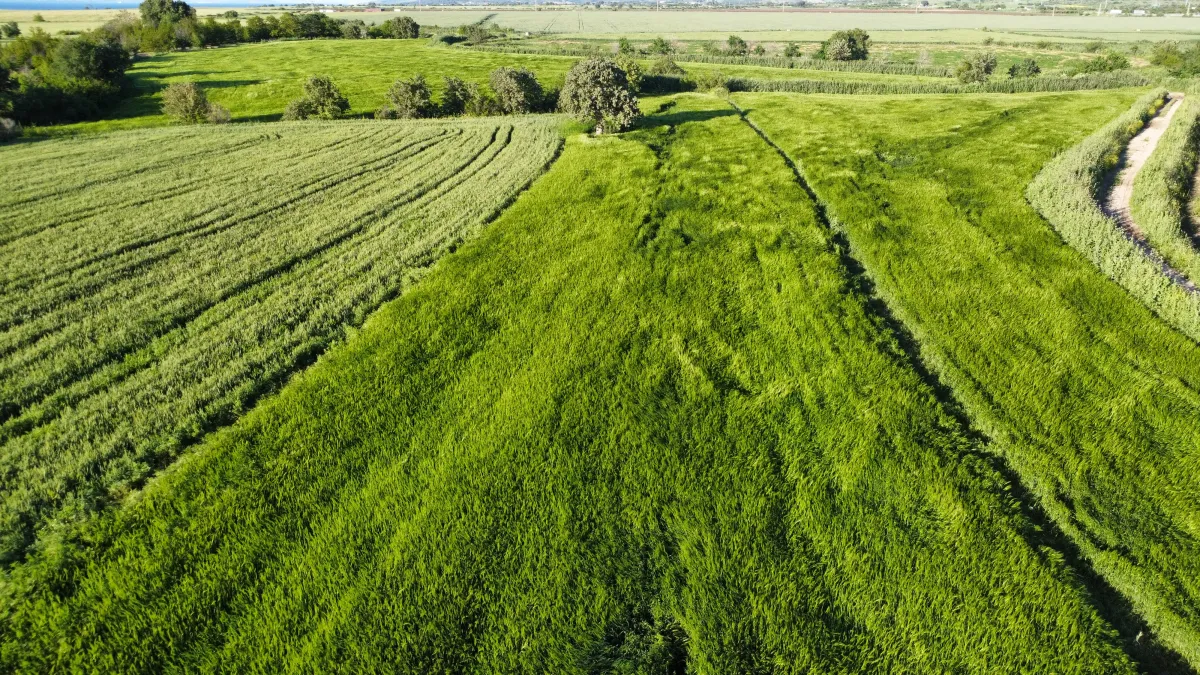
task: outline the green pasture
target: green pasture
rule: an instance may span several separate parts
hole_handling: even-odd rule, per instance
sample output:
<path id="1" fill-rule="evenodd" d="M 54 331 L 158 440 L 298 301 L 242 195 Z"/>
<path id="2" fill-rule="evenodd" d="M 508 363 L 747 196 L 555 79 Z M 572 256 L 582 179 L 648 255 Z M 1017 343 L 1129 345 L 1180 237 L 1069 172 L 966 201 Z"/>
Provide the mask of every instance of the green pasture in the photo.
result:
<path id="1" fill-rule="evenodd" d="M 444 258 L 418 285 L 382 309 L 351 339 L 231 428 L 211 437 L 119 509 L 84 527 L 54 529 L 34 559 L 13 569 L 5 592 L 0 658 L 10 671 L 393 671 L 419 673 L 557 672 L 994 672 L 1129 673 L 1161 665 L 1153 637 L 1137 631 L 1077 566 L 1071 548 L 1040 521 L 1014 474 L 972 429 L 910 350 L 912 337 L 893 320 L 786 160 L 722 98 L 686 95 L 654 100 L 657 112 L 621 138 L 571 137 L 556 164 L 476 239 Z M 989 152 L 1044 158 L 1121 110 L 1131 92 L 1048 96 L 867 100 L 893 123 L 921 119 L 908 133 L 986 135 L 1007 115 L 1060 129 L 1042 139 L 1021 134 Z M 836 118 L 838 99 L 741 95 L 752 119 L 835 136 L 822 142 L 839 181 L 875 156 L 836 151 L 903 127 L 870 131 Z"/>
<path id="2" fill-rule="evenodd" d="M 290 40 L 161 54 L 140 58 L 128 72 L 135 94 L 118 103 L 103 120 L 35 129 L 34 134 L 68 134 L 169 124 L 169 119 L 161 113 L 160 91 L 173 82 L 193 81 L 205 88 L 210 100 L 229 109 L 235 121 L 278 120 L 288 102 L 301 95 L 303 82 L 310 75 L 330 75 L 348 98 L 354 115 L 370 115 L 384 103 L 386 91 L 396 79 L 424 73 L 436 97 L 441 92 L 444 76 L 450 75 L 485 84 L 491 71 L 501 66 L 524 67 L 533 70 L 545 87 L 558 87 L 577 57 L 487 53 L 455 47 L 433 46 L 418 40 Z M 933 80 L 925 77 L 685 63 L 686 71 L 719 71 L 727 76 L 763 79 L 821 79 L 917 82 Z"/>

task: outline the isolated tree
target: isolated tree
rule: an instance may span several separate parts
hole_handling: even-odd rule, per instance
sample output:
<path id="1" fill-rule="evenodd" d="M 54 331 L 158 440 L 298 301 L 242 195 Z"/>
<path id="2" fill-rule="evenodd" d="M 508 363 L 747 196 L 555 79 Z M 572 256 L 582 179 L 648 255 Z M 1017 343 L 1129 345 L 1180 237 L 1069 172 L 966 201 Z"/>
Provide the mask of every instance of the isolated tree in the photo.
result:
<path id="1" fill-rule="evenodd" d="M 784 51 L 784 56 L 788 58 L 797 58 L 803 55 L 800 45 L 794 42 L 788 42 Z"/>
<path id="2" fill-rule="evenodd" d="M 139 7 L 143 21 L 150 26 L 156 26 L 164 22 L 175 22 L 195 17 L 195 10 L 189 5 L 181 0 L 144 0 Z"/>
<path id="3" fill-rule="evenodd" d="M 1019 62 L 1012 65 L 1008 70 L 1008 75 L 1010 79 L 1035 77 L 1039 75 L 1041 71 L 1040 67 L 1034 59 L 1030 58 L 1026 58 Z"/>
<path id="4" fill-rule="evenodd" d="M 176 121 L 185 124 L 208 123 L 221 123 L 228 122 L 230 118 L 228 110 L 208 101 L 203 89 L 193 82 L 183 82 L 170 84 L 162 93 L 163 100 L 162 107 L 163 112 Z"/>
<path id="5" fill-rule="evenodd" d="M 870 37 L 863 29 L 853 29 L 834 32 L 823 44 L 818 52 L 818 57 L 836 61 L 865 60 L 869 57 Z"/>
<path id="6" fill-rule="evenodd" d="M 386 35 L 389 37 L 397 39 L 414 39 L 418 38 L 420 29 L 418 24 L 410 17 L 406 16 L 402 16 L 385 21 L 382 26 Z"/>
<path id="7" fill-rule="evenodd" d="M 500 112 L 507 114 L 516 114 L 534 112 L 540 107 L 544 96 L 542 87 L 532 72 L 524 68 L 518 69 L 502 67 L 491 72 L 489 79 L 490 86 L 496 97 Z"/>
<path id="8" fill-rule="evenodd" d="M 652 54 L 668 55 L 673 53 L 674 49 L 670 42 L 660 36 L 651 41 L 648 51 Z"/>
<path id="9" fill-rule="evenodd" d="M 19 37 L 21 34 L 20 28 L 16 22 L 8 22 L 0 26 L 0 34 L 5 38 L 10 38 L 10 39 Z"/>
<path id="10" fill-rule="evenodd" d="M 289 103 L 285 110 L 283 118 L 287 120 L 299 120 L 312 118 L 321 119 L 337 119 L 342 117 L 349 108 L 349 103 L 329 77 L 322 76 L 310 76 L 304 84 L 304 96 Z"/>
<path id="11" fill-rule="evenodd" d="M 967 84 L 972 83 L 981 83 L 986 82 L 995 69 L 997 62 L 995 55 L 989 52 L 983 52 L 962 60 L 956 69 L 956 76 L 960 82 Z"/>
<path id="12" fill-rule="evenodd" d="M 659 76 L 673 76 L 680 77 L 686 74 L 683 68 L 678 65 L 673 59 L 665 55 L 657 58 L 652 62 L 647 72 L 648 75 Z"/>
<path id="13" fill-rule="evenodd" d="M 738 36 L 734 35 L 730 35 L 727 40 L 727 47 L 726 51 L 729 55 L 736 56 L 745 56 L 748 52 L 748 47 L 746 42 Z"/>
<path id="14" fill-rule="evenodd" d="M 595 123 L 597 133 L 608 133 L 628 129 L 640 115 L 636 99 L 630 90 L 626 74 L 613 60 L 604 58 L 589 58 L 576 63 L 568 73 L 559 97 L 559 106 L 562 111 L 581 120 Z"/>
<path id="15" fill-rule="evenodd" d="M 436 107 L 433 103 L 430 90 L 423 75 L 418 74 L 408 79 L 399 79 L 394 82 L 387 93 L 388 103 L 376 113 L 376 118 L 389 118 L 412 119 L 432 116 L 436 111 Z"/>

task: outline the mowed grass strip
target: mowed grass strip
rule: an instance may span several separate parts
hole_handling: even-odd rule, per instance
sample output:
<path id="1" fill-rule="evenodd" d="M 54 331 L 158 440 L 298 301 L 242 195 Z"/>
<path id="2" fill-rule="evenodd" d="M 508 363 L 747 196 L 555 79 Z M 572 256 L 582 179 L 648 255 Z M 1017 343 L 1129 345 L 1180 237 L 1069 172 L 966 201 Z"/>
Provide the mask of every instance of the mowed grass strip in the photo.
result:
<path id="1" fill-rule="evenodd" d="M 13 571 L 5 607 L 0 657 L 10 670 L 372 671 L 440 673 L 665 671 L 686 666 L 689 672 L 1135 672 L 1062 557 L 1022 515 L 1005 480 L 941 406 L 849 275 L 837 247 L 783 160 L 718 98 L 686 96 L 642 130 L 617 138 L 572 137 L 555 165 L 500 218 L 286 388 L 153 482 L 138 498 Z"/>
<path id="2" fill-rule="evenodd" d="M 79 519 L 120 499 L 203 434 L 227 422 L 421 276 L 439 256 L 469 238 L 548 165 L 561 143 L 560 119 L 549 117 L 413 123 L 364 122 L 275 124 L 192 130 L 163 129 L 21 145 L 0 151 L 0 160 L 14 172 L 13 190 L 0 198 L 16 216 L 0 219 L 0 265 L 5 271 L 0 283 L 0 449 L 0 560 L 18 560 L 49 522 Z M 111 152 L 114 143 L 165 151 L 161 164 Z"/>
<path id="3" fill-rule="evenodd" d="M 1119 93 L 906 99 L 878 98 L 868 106 L 829 97 L 809 97 L 803 106 L 788 96 L 736 95 L 756 123 L 795 159 L 846 230 L 853 249 L 893 308 L 919 338 L 923 352 L 1050 515 L 1115 589 L 1123 593 L 1167 645 L 1200 666 L 1200 437 L 1200 346 L 1162 321 L 1061 239 L 1024 199 L 1025 186 L 1050 158 L 1126 111 L 1142 91 Z"/>

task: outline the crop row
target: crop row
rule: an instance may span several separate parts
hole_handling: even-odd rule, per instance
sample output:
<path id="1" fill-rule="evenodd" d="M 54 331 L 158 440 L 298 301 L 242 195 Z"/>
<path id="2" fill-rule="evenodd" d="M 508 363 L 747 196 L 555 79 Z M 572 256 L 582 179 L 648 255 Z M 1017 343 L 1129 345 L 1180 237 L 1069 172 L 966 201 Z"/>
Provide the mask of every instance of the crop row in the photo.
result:
<path id="1" fill-rule="evenodd" d="M 1152 248 L 1172 266 L 1194 282 L 1200 281 L 1200 259 L 1191 236 L 1185 229 L 1187 221 L 1187 203 L 1192 193 L 1192 186 L 1198 158 L 1197 145 L 1200 141 L 1200 104 L 1192 94 L 1180 103 L 1167 130 L 1163 133 L 1153 154 L 1149 157 L 1136 178 L 1131 201 L 1131 211 L 1133 220 Z"/>
<path id="2" fill-rule="evenodd" d="M 412 282 L 443 252 L 471 234 L 548 164 L 559 141 L 552 122 L 528 119 L 512 123 L 406 124 L 363 123 L 275 126 L 268 137 L 254 127 L 236 130 L 298 153 L 343 138 L 357 139 L 285 167 L 259 166 L 261 154 L 249 151 L 216 159 L 205 156 L 179 172 L 211 176 L 210 180 L 172 198 L 46 230 L 47 236 L 65 227 L 78 239 L 77 251 L 65 246 L 46 263 L 84 261 L 68 271 L 35 278 L 6 293 L 6 302 L 24 304 L 0 340 L 0 387 L 9 417 L 0 428 L 4 554 L 12 560 L 32 542 L 36 529 L 56 513 L 87 514 L 126 493 L 204 432 L 237 416 L 248 405 Z M 52 255 L 55 248 L 25 237 L 0 249 L 0 256 L 15 262 L 29 251 Z M 74 200 L 46 201 L 45 218 L 90 199 L 86 191 Z M 126 194 L 153 186 L 118 181 L 95 188 Z"/>

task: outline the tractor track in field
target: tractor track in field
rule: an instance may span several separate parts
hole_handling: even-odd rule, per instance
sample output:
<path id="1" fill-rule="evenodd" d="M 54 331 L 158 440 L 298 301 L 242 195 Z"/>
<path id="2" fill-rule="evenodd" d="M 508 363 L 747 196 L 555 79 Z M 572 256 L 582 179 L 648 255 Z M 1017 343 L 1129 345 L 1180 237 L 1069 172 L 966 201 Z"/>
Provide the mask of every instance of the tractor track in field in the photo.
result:
<path id="1" fill-rule="evenodd" d="M 976 447 L 970 454 L 980 459 L 1007 482 L 1021 514 L 1032 526 L 1021 533 L 1035 550 L 1046 547 L 1056 551 L 1084 588 L 1096 612 L 1116 630 L 1125 653 L 1143 673 L 1196 673 L 1181 656 L 1161 641 L 1128 599 L 1113 587 L 1093 566 L 1073 540 L 1059 527 L 1001 452 L 987 447 L 992 441 L 974 425 L 965 406 L 923 356 L 920 343 L 908 324 L 895 313 L 887 298 L 881 296 L 867 269 L 853 255 L 845 229 L 831 213 L 793 158 L 761 128 L 748 117 L 748 113 L 729 98 L 728 103 L 752 130 L 781 157 L 793 174 L 797 185 L 812 199 L 819 223 L 832 233 L 831 244 L 837 247 L 851 287 L 866 298 L 869 310 L 897 342 L 906 362 L 932 390 L 942 408 L 957 421 Z M 1128 195 L 1124 205 L 1128 213 Z"/>
<path id="2" fill-rule="evenodd" d="M 1173 92 L 1168 94 L 1167 102 L 1143 129 L 1132 138 L 1122 152 L 1121 159 L 1108 183 L 1109 187 L 1100 206 L 1103 213 L 1114 221 L 1122 233 L 1176 285 L 1193 294 L 1200 293 L 1200 288 L 1182 272 L 1176 269 L 1160 254 L 1156 251 L 1133 219 L 1131 209 L 1134 181 L 1148 159 L 1153 153 L 1184 97 L 1183 93 Z"/>

